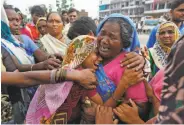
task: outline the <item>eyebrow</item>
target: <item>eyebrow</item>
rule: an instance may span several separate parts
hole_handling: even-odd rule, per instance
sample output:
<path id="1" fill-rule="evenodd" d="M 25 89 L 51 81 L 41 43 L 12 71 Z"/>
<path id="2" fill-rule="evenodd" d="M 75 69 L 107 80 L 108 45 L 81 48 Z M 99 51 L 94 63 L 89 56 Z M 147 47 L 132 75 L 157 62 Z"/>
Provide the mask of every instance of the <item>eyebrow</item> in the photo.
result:
<path id="1" fill-rule="evenodd" d="M 178 11 L 184 11 L 184 9 L 178 9 Z"/>

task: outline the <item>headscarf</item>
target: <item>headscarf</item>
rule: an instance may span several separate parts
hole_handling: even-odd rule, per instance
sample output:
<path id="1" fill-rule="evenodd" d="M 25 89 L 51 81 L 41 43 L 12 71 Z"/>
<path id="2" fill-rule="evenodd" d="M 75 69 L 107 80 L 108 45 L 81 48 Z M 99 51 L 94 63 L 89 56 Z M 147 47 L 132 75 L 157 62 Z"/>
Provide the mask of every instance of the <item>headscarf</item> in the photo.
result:
<path id="1" fill-rule="evenodd" d="M 156 66 L 160 69 L 164 68 L 166 66 L 167 62 L 167 57 L 171 50 L 171 47 L 165 46 L 159 38 L 159 32 L 163 29 L 167 27 L 173 27 L 174 29 L 174 36 L 175 42 L 180 36 L 180 32 L 177 26 L 172 22 L 167 21 L 167 22 L 162 23 L 159 27 L 157 31 L 157 34 L 156 35 L 157 41 L 153 47 L 154 48 L 150 48 L 149 51 L 154 62 Z"/>
<path id="2" fill-rule="evenodd" d="M 128 17 L 121 14 L 113 13 L 115 14 L 112 14 L 107 17 L 101 21 L 97 28 L 97 34 L 99 34 L 103 26 L 109 18 L 120 18 L 124 20 L 132 26 L 133 30 L 131 43 L 130 47 L 129 47 L 124 50 L 128 51 L 132 51 L 136 49 L 138 47 L 139 49 L 140 45 L 140 42 L 139 41 L 137 32 L 134 24 L 132 20 Z"/>
<path id="3" fill-rule="evenodd" d="M 38 29 L 38 23 L 43 20 L 46 21 L 46 18 L 45 17 L 41 17 L 37 20 L 36 25 L 37 31 Z"/>
<path id="4" fill-rule="evenodd" d="M 174 29 L 174 38 L 176 42 L 178 40 L 180 36 L 180 32 L 177 26 L 175 26 L 177 25 L 172 22 L 168 21 L 163 23 L 159 26 L 159 27 L 156 34 L 156 39 L 157 41 L 166 53 L 170 53 L 171 48 L 164 45 L 160 39 L 159 36 L 159 32 L 163 29 L 169 27 L 173 27 Z"/>
<path id="5" fill-rule="evenodd" d="M 65 57 L 63 61 L 63 65 L 68 65 L 68 67 L 73 68 L 71 69 L 76 68 L 86 59 L 89 54 L 95 50 L 97 46 L 95 41 L 95 38 L 91 36 L 84 35 L 80 36 L 74 39 L 73 42 L 72 41 L 68 47 Z"/>
<path id="6" fill-rule="evenodd" d="M 63 103 L 68 96 L 73 85 L 73 84 L 72 80 L 71 82 L 65 82 L 58 84 L 45 85 L 41 85 L 37 90 L 37 91 L 32 100 L 29 107 L 26 118 L 26 123 L 31 124 L 38 124 L 40 123 L 40 119 L 44 116 L 46 118 L 50 118 Z M 67 68 L 72 69 L 78 68 L 88 56 L 91 53 L 96 50 L 97 45 L 95 41 L 95 38 L 91 36 L 83 35 L 84 36 L 80 36 L 74 39 L 68 47 L 67 52 L 66 50 L 66 55 L 63 62 L 63 68 Z"/>
<path id="7" fill-rule="evenodd" d="M 21 64 L 32 64 L 34 61 L 32 57 L 28 55 L 27 55 L 26 51 L 22 48 L 21 47 L 20 43 L 18 41 L 11 33 L 9 25 L 9 20 L 8 22 L 7 16 L 3 7 L 2 5 L 1 10 L 1 46 L 2 46 L 9 52 L 15 56 Z"/>

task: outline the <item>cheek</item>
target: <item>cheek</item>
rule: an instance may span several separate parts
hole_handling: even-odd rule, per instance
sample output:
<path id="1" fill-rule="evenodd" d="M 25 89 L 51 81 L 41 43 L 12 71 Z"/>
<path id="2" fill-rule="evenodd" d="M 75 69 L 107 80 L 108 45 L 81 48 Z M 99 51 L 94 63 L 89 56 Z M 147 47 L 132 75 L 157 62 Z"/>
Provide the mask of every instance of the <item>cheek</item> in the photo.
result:
<path id="1" fill-rule="evenodd" d="M 9 22 L 10 28 L 14 27 L 13 26 L 13 23 L 11 22 Z"/>
<path id="2" fill-rule="evenodd" d="M 52 29 L 52 24 L 48 23 L 47 25 L 47 29 L 50 30 Z"/>
<path id="3" fill-rule="evenodd" d="M 63 24 L 58 24 L 58 30 L 62 30 L 63 28 Z"/>
<path id="4" fill-rule="evenodd" d="M 110 42 L 111 48 L 115 51 L 113 52 L 119 51 L 123 48 L 121 43 L 119 42 Z"/>

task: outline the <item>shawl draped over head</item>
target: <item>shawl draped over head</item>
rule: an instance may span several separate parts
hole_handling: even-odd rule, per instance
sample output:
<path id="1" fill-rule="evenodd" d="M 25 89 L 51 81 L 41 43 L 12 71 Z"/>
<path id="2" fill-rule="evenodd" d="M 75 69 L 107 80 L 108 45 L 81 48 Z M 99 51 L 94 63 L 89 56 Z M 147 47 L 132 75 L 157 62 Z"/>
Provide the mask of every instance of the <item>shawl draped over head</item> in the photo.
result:
<path id="1" fill-rule="evenodd" d="M 38 23 L 43 20 L 46 21 L 46 18 L 45 17 L 41 17 L 37 20 L 36 27 L 38 30 Z"/>
<path id="2" fill-rule="evenodd" d="M 21 48 L 21 46 L 17 39 L 12 35 L 9 27 L 9 22 L 7 18 L 7 16 L 3 7 L 1 7 L 1 46 L 2 46 L 9 52 L 16 57 L 21 64 L 30 64 L 34 63 L 34 61 L 32 57 L 28 55 L 27 54 L 25 50 L 23 49 L 25 48 Z"/>
<path id="3" fill-rule="evenodd" d="M 174 40 L 176 41 L 180 36 L 180 32 L 177 26 L 172 22 L 168 22 L 170 21 L 162 23 L 158 29 L 156 36 L 157 40 L 157 41 L 153 47 L 154 48 L 150 48 L 149 50 L 150 56 L 151 54 L 152 60 L 150 62 L 152 63 L 154 60 L 155 65 L 160 69 L 164 68 L 166 66 L 167 62 L 167 57 L 171 50 L 171 48 L 163 44 L 159 37 L 159 32 L 163 29 L 168 27 L 172 27 L 174 28 L 173 32 L 174 30 Z M 154 72 L 156 72 L 155 70 Z"/>
<path id="4" fill-rule="evenodd" d="M 39 124 L 41 119 L 41 118 L 45 117 L 46 119 L 50 117 L 51 117 L 51 115 L 55 113 L 58 108 L 62 105 L 70 92 L 71 89 L 73 85 L 73 82 L 62 82 L 64 83 L 47 85 L 42 85 L 38 88 L 36 93 L 33 98 L 28 110 L 28 112 L 26 118 L 26 123 L 31 124 Z M 91 36 L 83 35 L 84 36 L 80 36 L 74 39 L 68 47 L 67 52 L 66 50 L 66 55 L 63 61 L 63 68 L 67 68 L 72 69 L 78 68 L 88 56 L 91 53 L 96 50 L 97 45 L 95 41 L 95 38 Z"/>
<path id="5" fill-rule="evenodd" d="M 99 34 L 103 26 L 109 18 L 120 18 L 124 20 L 132 26 L 133 30 L 132 37 L 130 38 L 132 38 L 130 47 L 129 47 L 124 50 L 128 51 L 132 51 L 135 50 L 135 49 L 140 47 L 140 42 L 139 41 L 137 32 L 134 24 L 132 20 L 128 17 L 121 14 L 114 13 L 114 14 L 109 15 L 109 16 L 102 20 L 100 24 L 98 25 L 97 30 L 97 34 Z"/>

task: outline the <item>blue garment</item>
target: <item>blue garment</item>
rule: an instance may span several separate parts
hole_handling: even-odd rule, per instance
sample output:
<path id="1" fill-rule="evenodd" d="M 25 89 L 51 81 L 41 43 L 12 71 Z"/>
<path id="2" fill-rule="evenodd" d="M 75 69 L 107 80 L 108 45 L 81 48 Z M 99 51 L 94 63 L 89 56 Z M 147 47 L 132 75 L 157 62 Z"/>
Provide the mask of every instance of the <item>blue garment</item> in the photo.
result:
<path id="1" fill-rule="evenodd" d="M 156 41 L 156 34 L 159 27 L 159 25 L 157 25 L 157 26 L 153 28 L 150 34 L 149 39 L 147 43 L 147 48 L 152 48 Z M 184 36 L 184 25 L 183 22 L 179 29 L 182 36 L 183 34 Z"/>
<path id="2" fill-rule="evenodd" d="M 13 38 L 9 27 L 6 23 L 1 20 L 1 38 L 5 39 L 5 41 L 6 39 L 8 43 L 9 42 L 13 43 L 13 45 L 17 47 L 21 47 L 25 49 L 27 54 L 31 56 L 33 55 L 33 54 L 38 48 L 34 42 L 27 36 L 25 35 L 21 35 L 21 37 L 24 43 L 19 43 Z M 27 90 L 31 97 L 32 99 L 32 97 L 36 91 L 37 87 L 30 87 L 25 90 Z M 13 54 L 10 49 L 6 47 L 2 42 L 1 45 L 1 46 L 5 48 L 12 56 Z M 18 61 L 20 62 L 19 59 Z"/>
<path id="3" fill-rule="evenodd" d="M 140 47 L 140 43 L 138 38 L 138 34 L 137 33 L 136 28 L 132 20 L 128 17 L 121 14 L 114 13 L 114 14 L 109 15 L 109 16 L 102 20 L 100 24 L 98 25 L 97 30 L 97 34 L 99 34 L 101 29 L 106 21 L 110 18 L 121 18 L 126 21 L 132 26 L 133 30 L 132 37 L 132 41 L 130 47 L 126 48 L 125 51 L 131 51 L 135 50 L 136 47 L 140 48 L 138 47 Z"/>
<path id="4" fill-rule="evenodd" d="M 16 42 L 13 38 L 9 27 L 6 23 L 1 20 L 1 38 L 2 38 L 12 43 L 16 46 L 18 47 L 19 45 L 20 47 L 19 43 Z"/>
<path id="5" fill-rule="evenodd" d="M 98 69 L 97 69 L 95 73 L 97 78 L 98 83 L 97 87 L 97 91 L 101 97 L 103 101 L 104 102 L 105 102 L 111 97 L 114 92 L 116 88 L 115 84 L 107 77 L 104 71 L 103 66 L 104 65 L 100 64 Z"/>
<path id="6" fill-rule="evenodd" d="M 20 35 L 20 37 L 21 37 L 23 41 L 21 42 L 24 42 L 20 44 L 21 47 L 25 49 L 27 54 L 29 55 L 33 55 L 33 54 L 38 48 L 38 46 L 26 35 Z"/>

